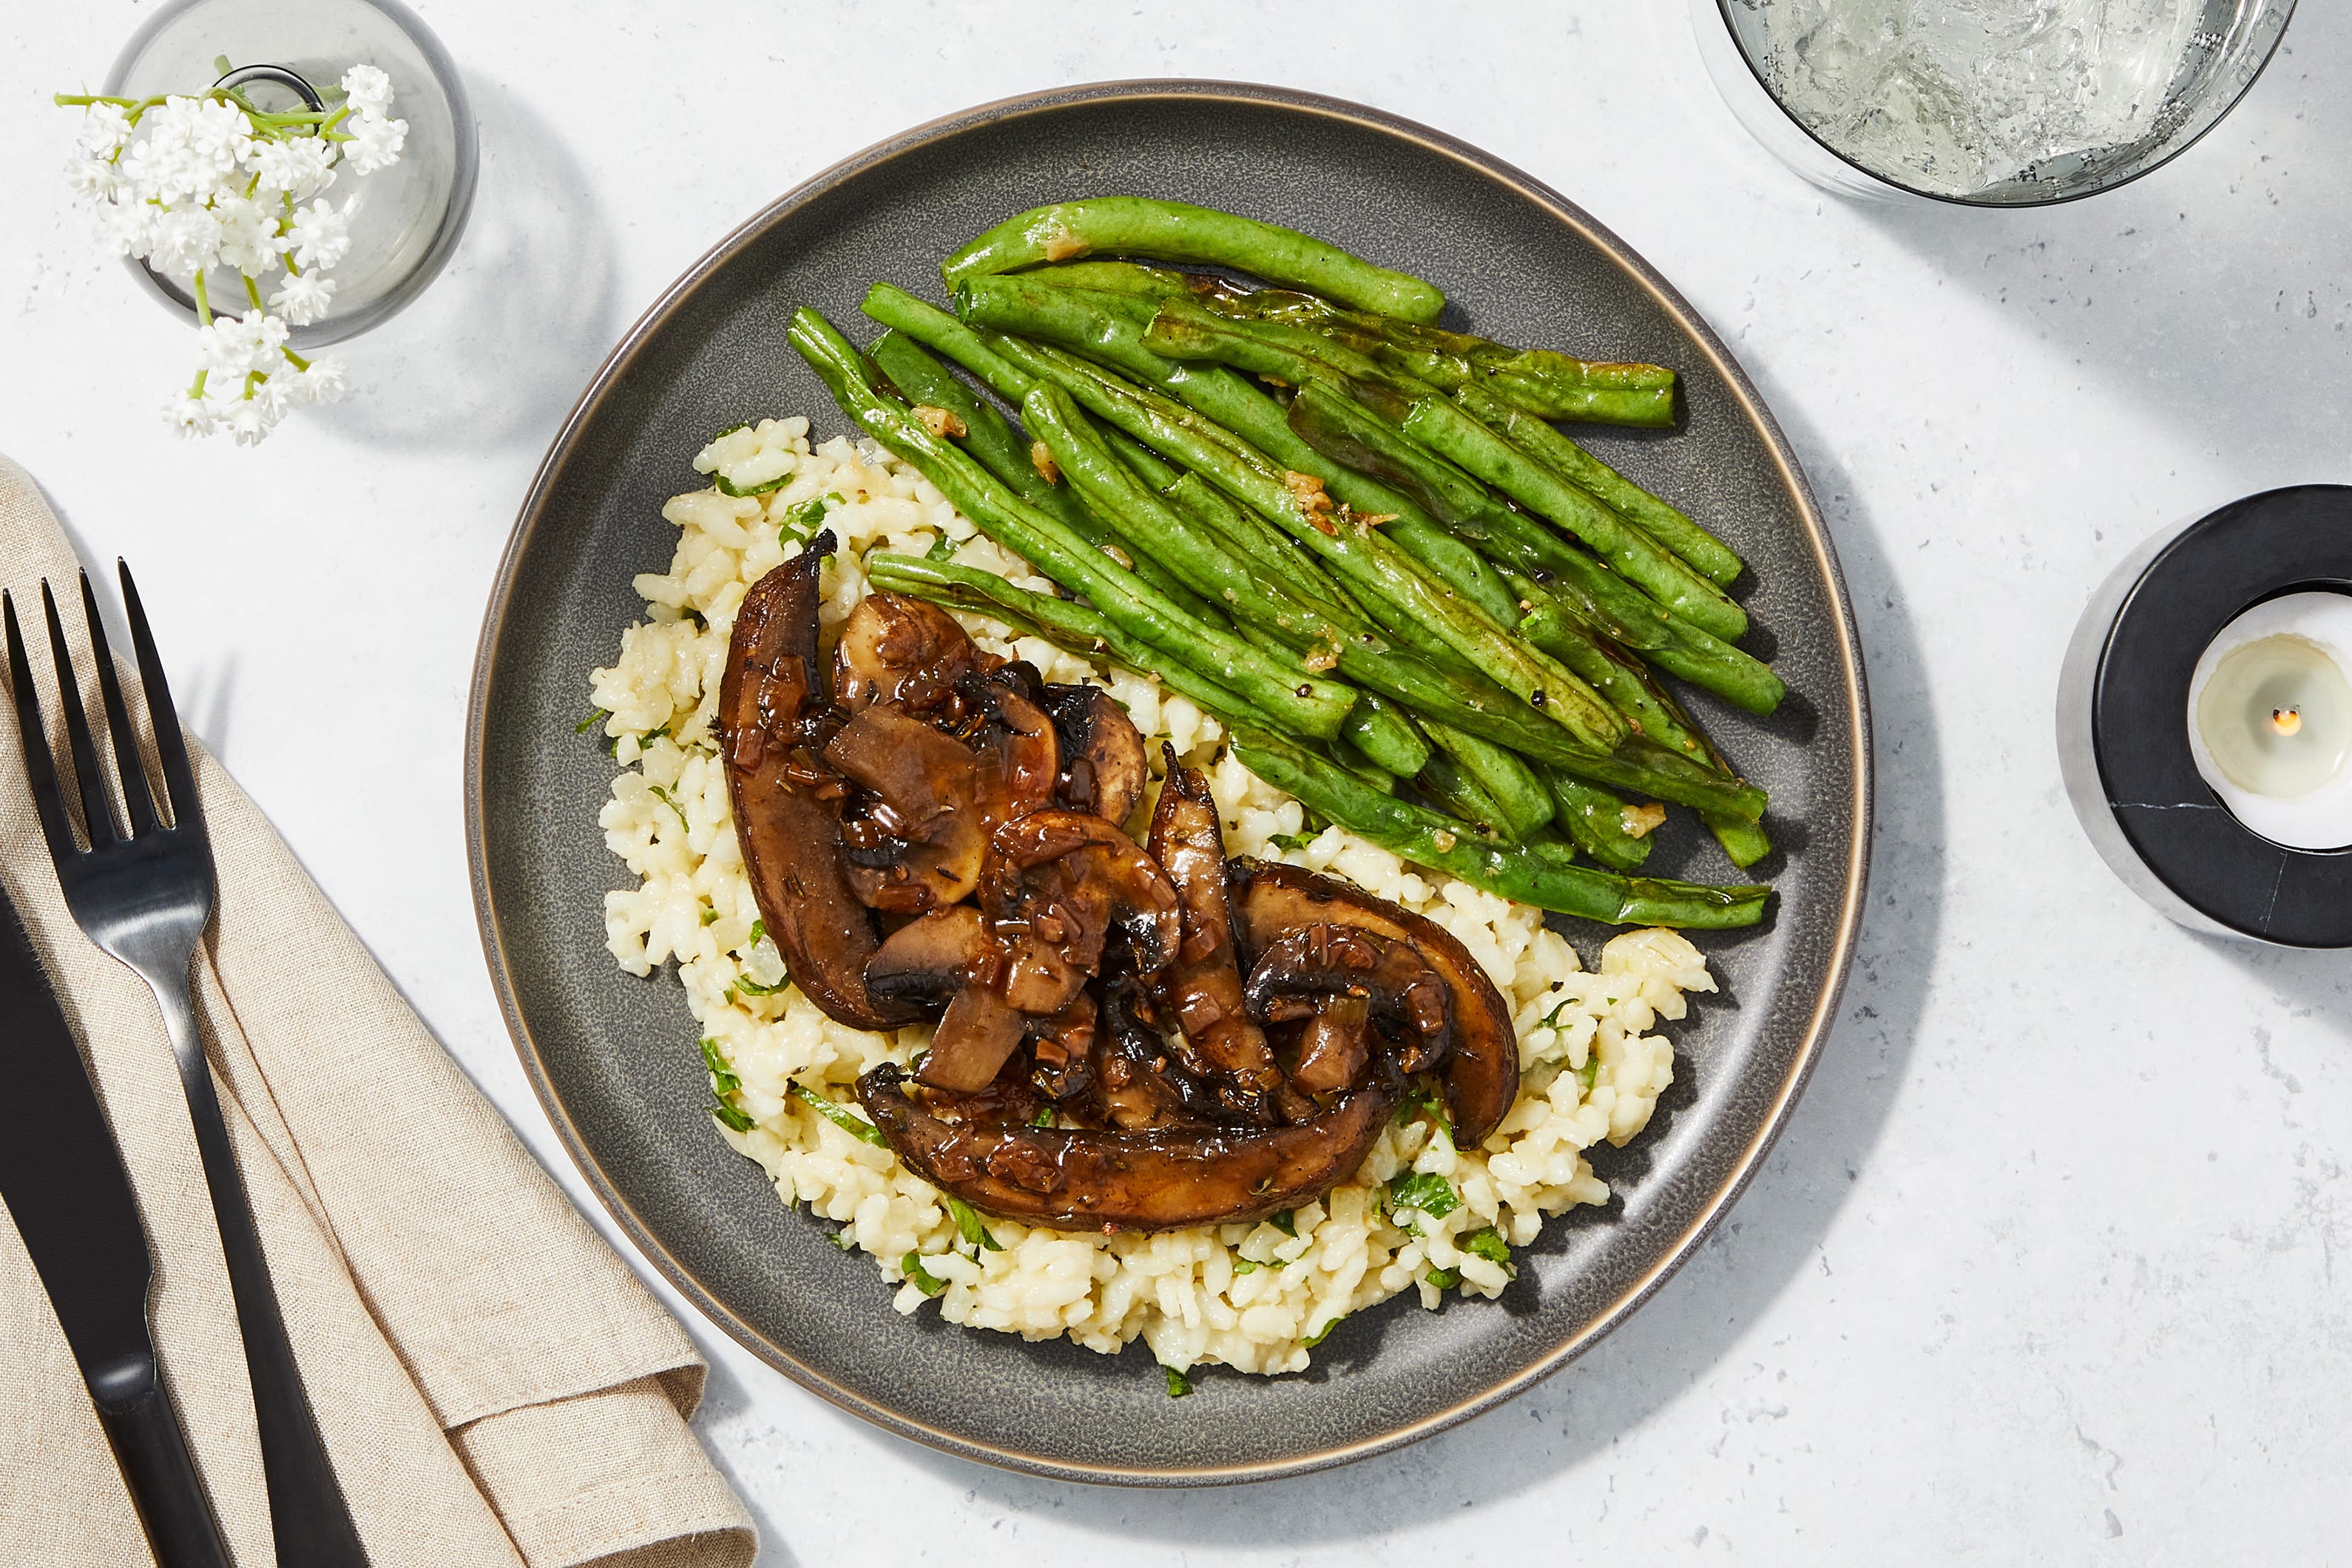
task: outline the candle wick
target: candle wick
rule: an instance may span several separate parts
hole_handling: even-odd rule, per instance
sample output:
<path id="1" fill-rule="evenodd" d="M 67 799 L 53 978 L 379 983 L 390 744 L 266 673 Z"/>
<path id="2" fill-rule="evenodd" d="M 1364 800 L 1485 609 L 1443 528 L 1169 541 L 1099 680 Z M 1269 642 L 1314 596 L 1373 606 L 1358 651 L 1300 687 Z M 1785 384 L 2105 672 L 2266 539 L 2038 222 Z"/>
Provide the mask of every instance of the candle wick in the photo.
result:
<path id="1" fill-rule="evenodd" d="M 2273 710 L 2271 717 L 2273 728 L 2283 736 L 2293 736 L 2299 731 L 2301 725 L 2300 710 L 2294 706 Z"/>

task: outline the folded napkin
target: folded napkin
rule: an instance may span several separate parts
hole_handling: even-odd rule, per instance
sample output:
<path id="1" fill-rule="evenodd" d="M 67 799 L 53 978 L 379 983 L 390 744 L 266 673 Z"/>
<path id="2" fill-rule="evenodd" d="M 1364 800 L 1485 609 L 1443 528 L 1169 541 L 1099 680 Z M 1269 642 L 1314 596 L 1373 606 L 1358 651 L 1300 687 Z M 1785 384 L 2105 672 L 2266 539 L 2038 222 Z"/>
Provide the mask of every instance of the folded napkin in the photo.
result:
<path id="1" fill-rule="evenodd" d="M 233 779 L 191 742 L 219 872 L 212 933 L 197 960 L 195 1005 L 303 1378 L 374 1567 L 743 1568 L 757 1550 L 751 1521 L 687 1427 L 705 1370 L 686 1335 L 568 1202 L 436 1042 Z M 140 980 L 87 942 L 65 908 L 27 793 L 14 714 L 0 714 L 0 871 L 94 1066 L 157 1256 L 152 1319 L 163 1367 L 239 1568 L 274 1562 L 252 1406 L 227 1279 L 183 1094 L 155 1005 Z M 14 1226 L 0 1214 L 0 1556 L 48 1568 L 114 1568 L 150 1562 L 133 1510 L 53 1313 Z M 45 575 L 58 592 L 84 671 L 93 668 L 74 602 L 76 555 L 25 471 L 0 458 L 0 578 L 25 614 Z M 52 689 L 36 607 L 33 659 L 44 692 Z"/>

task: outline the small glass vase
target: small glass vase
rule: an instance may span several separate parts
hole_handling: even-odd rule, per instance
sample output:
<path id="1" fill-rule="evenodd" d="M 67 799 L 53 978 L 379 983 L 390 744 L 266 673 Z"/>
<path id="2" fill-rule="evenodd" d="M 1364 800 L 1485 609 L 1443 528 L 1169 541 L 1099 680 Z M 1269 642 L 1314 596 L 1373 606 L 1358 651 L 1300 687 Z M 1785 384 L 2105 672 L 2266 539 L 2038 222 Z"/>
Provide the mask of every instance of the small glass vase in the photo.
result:
<path id="1" fill-rule="evenodd" d="M 331 89 L 353 64 L 371 64 L 387 72 L 394 95 L 390 113 L 408 125 L 399 161 L 363 177 L 342 169 L 329 199 L 358 198 L 350 224 L 352 248 L 332 273 L 338 286 L 332 307 L 321 320 L 292 330 L 289 341 L 304 353 L 358 335 L 390 318 L 421 292 L 446 263 L 465 227 L 476 185 L 478 155 L 475 124 L 455 65 L 425 25 L 397 0 L 175 0 L 143 26 L 118 56 L 102 90 L 110 97 L 201 92 L 223 78 L 217 62 L 225 57 L 247 92 L 267 110 L 296 108 L 303 84 Z M 195 300 L 180 284 L 133 258 L 129 265 L 151 293 L 177 313 L 194 318 Z"/>

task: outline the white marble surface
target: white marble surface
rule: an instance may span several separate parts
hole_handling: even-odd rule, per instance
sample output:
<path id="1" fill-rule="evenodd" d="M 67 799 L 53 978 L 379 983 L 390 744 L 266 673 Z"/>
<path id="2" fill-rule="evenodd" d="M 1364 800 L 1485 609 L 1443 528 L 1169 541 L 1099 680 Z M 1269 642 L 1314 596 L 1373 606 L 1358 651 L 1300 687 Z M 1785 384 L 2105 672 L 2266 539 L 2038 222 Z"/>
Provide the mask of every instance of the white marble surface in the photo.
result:
<path id="1" fill-rule="evenodd" d="M 2187 936 L 2137 903 L 2096 861 L 2062 799 L 2049 718 L 2061 648 L 2090 586 L 2146 533 L 2252 489 L 2347 476 L 2352 355 L 2352 16 L 2313 3 L 2253 97 L 2187 157 L 2124 192 L 2038 215 L 1864 210 L 1820 196 L 1749 143 L 1704 79 L 1680 3 L 1231 7 L 704 0 L 693 5 L 422 3 L 476 94 L 485 164 L 476 220 L 449 273 L 407 316 L 350 348 L 357 394 L 252 451 L 176 444 L 153 414 L 190 355 L 186 340 L 94 246 L 56 174 L 71 129 L 46 92 L 96 79 L 148 5 L 10 6 L 1 26 L 1 446 L 45 483 L 93 561 L 134 561 L 189 711 L 448 1044 L 576 1194 L 581 1189 L 525 1086 L 497 1013 L 471 919 L 458 813 L 464 703 L 482 602 L 516 507 L 555 423 L 616 335 L 676 273 L 765 200 L 866 142 L 970 103 L 1052 84 L 1159 74 L 1267 79 L 1363 100 L 1459 134 L 1556 184 L 1648 255 L 1728 338 L 1790 431 L 1828 510 L 1860 616 L 1876 705 L 1881 807 L 1871 912 L 1842 1020 L 1787 1134 L 1727 1226 L 1644 1310 L 1570 1370 L 1484 1419 L 1387 1459 L 1310 1479 L 1202 1496 L 1096 1490 L 1013 1478 L 904 1445 L 825 1406 L 697 1323 L 715 1369 L 700 1432 L 761 1515 L 768 1565 L 845 1562 L 1502 1560 L 1517 1552 L 1818 1561 L 2319 1562 L 2352 1454 L 2341 1407 L 2352 1352 L 2335 1253 L 2352 1240 L 2352 1000 L 2340 958 L 2257 952 Z"/>

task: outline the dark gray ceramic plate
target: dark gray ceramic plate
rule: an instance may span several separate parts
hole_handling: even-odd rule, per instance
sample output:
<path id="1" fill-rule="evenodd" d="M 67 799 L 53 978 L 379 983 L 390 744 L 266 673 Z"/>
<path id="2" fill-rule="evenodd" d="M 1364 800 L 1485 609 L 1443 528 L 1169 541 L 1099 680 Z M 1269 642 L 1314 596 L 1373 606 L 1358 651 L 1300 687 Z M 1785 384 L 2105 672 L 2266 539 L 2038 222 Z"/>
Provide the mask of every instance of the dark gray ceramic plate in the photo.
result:
<path id="1" fill-rule="evenodd" d="M 1650 268 L 1570 204 L 1517 172 L 1436 132 L 1349 104 L 1260 87 L 1160 82 L 1078 88 L 978 109 L 865 152 L 778 201 L 700 260 L 629 332 L 562 426 L 524 505 L 488 612 L 474 688 L 467 765 L 469 847 L 487 952 L 523 1062 L 557 1130 L 617 1220 L 679 1289 L 744 1344 L 807 1387 L 898 1433 L 976 1458 L 1061 1478 L 1192 1485 L 1297 1472 L 1374 1454 L 1464 1419 L 1562 1365 L 1633 1309 L 1699 1241 L 1753 1172 L 1797 1095 L 1834 1007 L 1861 909 L 1869 805 L 1867 721 L 1856 641 L 1830 542 L 1784 439 L 1717 338 Z M 1175 1403 L 1140 1345 L 1118 1357 L 898 1315 L 870 1259 L 844 1255 L 714 1135 L 689 1012 L 675 979 L 619 973 L 603 947 L 602 896 L 629 880 L 594 826 L 613 767 L 603 746 L 573 730 L 588 705 L 586 679 L 641 612 L 631 574 L 667 567 L 676 541 L 661 503 L 697 481 L 688 461 L 709 432 L 743 418 L 803 412 L 826 435 L 845 423 L 782 339 L 790 311 L 808 302 L 864 340 L 856 302 L 877 278 L 939 297 L 939 259 L 996 219 L 1052 198 L 1135 192 L 1213 204 L 1307 228 L 1437 282 L 1454 300 L 1447 318 L 1504 339 L 1679 366 L 1688 392 L 1688 427 L 1658 437 L 1594 432 L 1601 452 L 1724 533 L 1752 564 L 1753 647 L 1778 651 L 1792 698 L 1769 724 L 1700 705 L 1719 742 L 1773 796 L 1775 905 L 1767 926 L 1704 942 L 1723 989 L 1675 1026 L 1677 1081 L 1643 1139 L 1594 1158 L 1620 1197 L 1552 1223 L 1500 1302 L 1454 1301 L 1430 1314 L 1404 1297 L 1341 1324 L 1305 1375 L 1268 1381 L 1209 1370 Z M 1731 868 L 1684 818 L 1652 866 L 1726 879 Z M 1604 932 L 1570 932 L 1591 963 Z"/>

